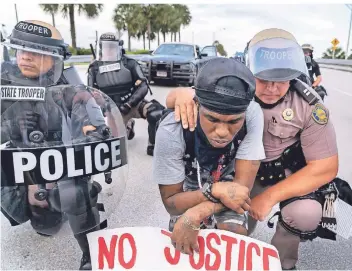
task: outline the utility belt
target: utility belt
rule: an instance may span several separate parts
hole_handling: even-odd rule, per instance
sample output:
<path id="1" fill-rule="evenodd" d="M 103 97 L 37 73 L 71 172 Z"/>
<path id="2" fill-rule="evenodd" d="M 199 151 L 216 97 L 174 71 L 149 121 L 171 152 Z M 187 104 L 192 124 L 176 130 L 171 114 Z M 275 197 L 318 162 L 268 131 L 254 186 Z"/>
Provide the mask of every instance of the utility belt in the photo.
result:
<path id="1" fill-rule="evenodd" d="M 285 149 L 282 155 L 278 158 L 272 161 L 266 162 L 262 162 L 258 171 L 257 175 L 257 179 L 263 187 L 269 186 L 270 185 L 274 185 L 280 181 L 286 178 L 285 169 L 289 169 L 293 174 L 305 166 L 306 166 L 306 162 L 301 145 L 301 141 L 297 141 L 297 142 L 290 146 Z"/>
<path id="2" fill-rule="evenodd" d="M 113 94 L 108 96 L 114 101 L 115 104 L 119 106 L 120 105 L 126 103 L 130 99 L 133 94 L 132 92 L 126 92 L 128 93 L 124 92 L 126 93 Z"/>
<path id="3" fill-rule="evenodd" d="M 127 85 L 111 86 L 100 88 L 99 89 L 107 95 L 111 97 L 115 96 L 119 96 L 122 97 L 127 95 L 130 94 L 132 95 L 135 91 L 135 88 L 130 84 Z"/>

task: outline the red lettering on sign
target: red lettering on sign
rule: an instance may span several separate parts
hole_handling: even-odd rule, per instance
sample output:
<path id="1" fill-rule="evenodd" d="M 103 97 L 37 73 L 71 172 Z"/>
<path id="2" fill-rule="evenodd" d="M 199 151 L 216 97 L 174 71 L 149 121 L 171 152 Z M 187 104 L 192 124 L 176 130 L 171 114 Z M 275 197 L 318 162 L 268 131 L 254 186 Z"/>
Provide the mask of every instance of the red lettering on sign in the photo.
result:
<path id="1" fill-rule="evenodd" d="M 225 266 L 225 270 L 231 270 L 231 266 L 232 262 L 231 263 L 232 256 L 231 258 L 232 250 L 233 245 L 237 244 L 237 239 L 233 237 L 225 235 L 222 234 L 221 237 L 222 240 L 226 242 L 226 251 Z"/>
<path id="2" fill-rule="evenodd" d="M 126 269 L 130 269 L 134 267 L 136 260 L 137 253 L 135 240 L 134 239 L 132 235 L 128 233 L 126 233 L 121 235 L 119 242 L 118 257 L 120 265 Z M 124 255 L 125 251 L 124 240 L 127 239 L 131 248 L 132 252 L 132 254 L 131 259 L 127 262 L 126 263 Z"/>
<path id="3" fill-rule="evenodd" d="M 205 262 L 205 269 L 208 270 L 218 270 L 220 266 L 221 262 L 221 255 L 219 251 L 216 248 L 212 247 L 211 240 L 214 239 L 217 245 L 221 245 L 221 241 L 218 235 L 214 233 L 210 233 L 206 238 L 206 243 L 207 247 L 215 256 L 215 261 L 213 265 L 210 265 L 210 257 L 212 257 L 208 254 L 206 255 Z"/>
<path id="4" fill-rule="evenodd" d="M 165 247 L 164 249 L 164 253 L 165 257 L 169 264 L 174 265 L 178 264 L 178 263 L 180 259 L 180 251 L 179 251 L 175 249 L 175 253 L 174 258 L 171 254 L 171 249 L 169 247 Z M 161 230 L 161 232 L 162 234 L 168 236 L 166 237 L 171 237 L 171 233 L 167 232 L 163 230 Z"/>
<path id="5" fill-rule="evenodd" d="M 246 270 L 252 270 L 252 264 L 253 260 L 252 253 L 253 247 L 256 251 L 256 253 L 259 257 L 261 255 L 259 246 L 255 243 L 252 243 L 252 242 L 248 244 L 247 248 L 246 259 L 247 259 L 246 264 Z"/>
<path id="6" fill-rule="evenodd" d="M 197 264 L 195 264 L 194 257 L 195 253 L 196 254 L 194 251 L 193 255 L 190 255 L 189 258 L 190 263 L 193 269 L 198 270 L 202 268 L 204 264 L 205 252 L 205 241 L 203 237 L 202 236 L 198 236 L 199 254 L 199 259 Z"/>
<path id="7" fill-rule="evenodd" d="M 246 247 L 246 243 L 243 239 L 242 241 L 241 239 L 239 247 L 238 264 L 238 270 L 241 271 L 239 270 L 244 270 L 245 251 Z"/>
<path id="8" fill-rule="evenodd" d="M 114 268 L 115 250 L 118 236 L 113 234 L 112 239 L 110 242 L 110 250 L 108 250 L 105 240 L 103 237 L 99 237 L 98 240 L 98 268 L 100 269 L 104 269 L 104 256 L 108 264 L 109 269 L 113 269 Z"/>
<path id="9" fill-rule="evenodd" d="M 164 230 L 161 230 L 161 232 L 162 234 L 167 236 L 171 238 L 172 233 L 171 235 L 171 233 Z"/>
<path id="10" fill-rule="evenodd" d="M 269 265 L 270 267 L 269 260 L 269 256 L 279 259 L 279 257 L 277 253 L 277 251 L 273 250 L 274 249 L 264 247 L 263 250 L 263 269 L 266 270 L 270 270 Z"/>

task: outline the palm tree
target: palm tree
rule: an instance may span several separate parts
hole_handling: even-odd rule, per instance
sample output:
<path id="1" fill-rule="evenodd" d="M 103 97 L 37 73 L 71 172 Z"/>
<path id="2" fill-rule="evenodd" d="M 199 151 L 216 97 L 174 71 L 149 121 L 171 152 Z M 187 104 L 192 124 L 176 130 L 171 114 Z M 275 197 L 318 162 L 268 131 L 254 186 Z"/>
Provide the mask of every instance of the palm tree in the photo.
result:
<path id="1" fill-rule="evenodd" d="M 171 5 L 163 4 L 159 4 L 156 10 L 156 11 L 158 15 L 156 18 L 155 23 L 156 28 L 157 26 L 158 32 L 158 33 L 161 32 L 163 36 L 163 41 L 166 42 L 166 35 L 169 31 L 171 22 L 172 21 L 171 14 L 173 14 L 173 10 Z"/>
<path id="2" fill-rule="evenodd" d="M 75 20 L 75 8 L 79 9 L 78 10 L 78 15 L 81 15 L 81 13 L 84 13 L 89 19 L 94 18 L 96 18 L 103 9 L 103 4 L 61 4 L 60 6 L 61 12 L 64 18 L 65 18 L 69 17 L 70 23 L 70 29 L 71 33 L 72 45 L 73 49 L 77 48 L 76 43 L 76 39 Z"/>
<path id="3" fill-rule="evenodd" d="M 139 29 L 139 24 L 135 17 L 137 13 L 138 6 L 137 5 L 129 4 L 119 4 L 114 10 L 113 21 L 116 29 L 120 31 L 121 30 L 127 31 L 128 33 L 128 49 L 130 52 L 131 48 L 131 37 L 135 37 L 137 34 Z"/>
<path id="4" fill-rule="evenodd" d="M 162 27 L 162 20 L 163 20 L 165 16 L 164 16 L 165 4 L 155 4 L 154 7 L 154 13 L 157 15 L 153 18 L 151 27 L 153 33 L 157 33 L 158 43 L 158 47 L 160 44 L 160 34 Z M 165 43 L 165 39 L 164 37 L 164 41 Z"/>
<path id="5" fill-rule="evenodd" d="M 175 4 L 173 5 L 174 9 L 174 10 L 178 18 L 177 23 L 178 27 L 179 26 L 178 30 L 179 38 L 179 43 L 181 40 L 181 26 L 185 26 L 189 25 L 192 19 L 192 17 L 189 8 L 185 5 Z M 175 40 L 176 42 L 176 38 L 175 36 Z"/>
<path id="6" fill-rule="evenodd" d="M 345 59 L 345 53 L 341 47 L 337 47 L 334 54 L 334 51 L 333 53 L 332 47 L 328 49 L 327 48 L 326 52 L 323 53 L 323 58 L 326 59 L 332 59 L 334 55 L 335 60 L 336 59 Z"/>
<path id="7" fill-rule="evenodd" d="M 58 12 L 59 8 L 59 4 L 40 4 L 40 6 L 45 13 L 51 14 L 52 18 L 52 22 L 54 27 L 55 27 L 55 16 Z"/>

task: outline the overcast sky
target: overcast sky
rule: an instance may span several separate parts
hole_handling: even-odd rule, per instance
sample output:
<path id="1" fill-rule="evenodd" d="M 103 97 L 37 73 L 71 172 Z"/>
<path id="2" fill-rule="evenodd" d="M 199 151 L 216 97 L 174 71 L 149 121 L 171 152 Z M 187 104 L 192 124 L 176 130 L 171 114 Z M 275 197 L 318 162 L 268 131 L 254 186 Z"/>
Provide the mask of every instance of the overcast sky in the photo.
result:
<path id="1" fill-rule="evenodd" d="M 190 25 L 181 30 L 181 41 L 188 42 L 194 42 L 201 46 L 210 45 L 214 37 L 224 45 L 226 51 L 231 55 L 238 50 L 243 50 L 248 40 L 252 38 L 254 34 L 263 29 L 273 27 L 282 28 L 294 34 L 300 44 L 305 43 L 312 43 L 315 48 L 315 57 L 320 57 L 323 51 L 330 47 L 332 38 L 337 38 L 345 51 L 347 42 L 350 14 L 349 8 L 342 4 L 289 5 L 267 4 L 263 5 L 253 4 L 246 5 L 240 4 L 193 4 L 189 6 L 193 18 Z M 89 20 L 83 15 L 76 15 L 77 46 L 89 48 L 89 44 L 95 41 L 95 29 L 99 33 L 111 31 L 115 32 L 112 20 L 113 12 L 116 4 L 106 3 L 103 11 L 97 19 Z M 18 3 L 17 7 L 19 20 L 37 19 L 52 23 L 51 16 L 43 13 L 37 4 L 33 4 L 27 3 Z M 5 24 L 8 34 L 16 22 L 14 4 L 2 3 L 0 11 L 0 23 Z M 71 44 L 69 25 L 68 19 L 63 19 L 61 15 L 56 15 L 56 25 L 66 41 Z M 132 39 L 132 49 L 143 49 L 143 41 Z M 127 48 L 127 33 L 124 33 L 123 37 Z M 155 49 L 158 42 L 152 42 L 151 49 Z M 165 41 L 170 41 L 169 34 Z"/>

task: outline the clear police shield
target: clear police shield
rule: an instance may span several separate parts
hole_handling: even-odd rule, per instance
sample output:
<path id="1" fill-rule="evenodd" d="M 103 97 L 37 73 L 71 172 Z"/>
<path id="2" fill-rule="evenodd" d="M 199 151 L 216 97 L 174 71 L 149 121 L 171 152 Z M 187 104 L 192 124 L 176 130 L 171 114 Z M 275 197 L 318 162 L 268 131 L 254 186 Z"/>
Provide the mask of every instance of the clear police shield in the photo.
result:
<path id="1" fill-rule="evenodd" d="M 100 60 L 102 61 L 106 61 L 110 62 L 118 61 L 121 59 L 122 55 L 122 48 L 119 43 L 119 41 L 103 40 L 99 43 L 101 43 L 100 54 Z"/>
<path id="2" fill-rule="evenodd" d="M 66 234 L 76 234 L 104 228 L 109 215 L 116 209 L 125 189 L 127 177 L 127 146 L 125 125 L 116 104 L 107 96 L 98 90 L 81 85 L 59 85 L 46 88 L 40 87 L 21 87 L 1 85 L 2 94 L 1 101 L 2 110 L 1 119 L 1 211 L 12 225 L 30 222 L 34 230 L 43 234 L 54 235 L 68 219 L 69 226 L 64 229 L 72 229 Z"/>

